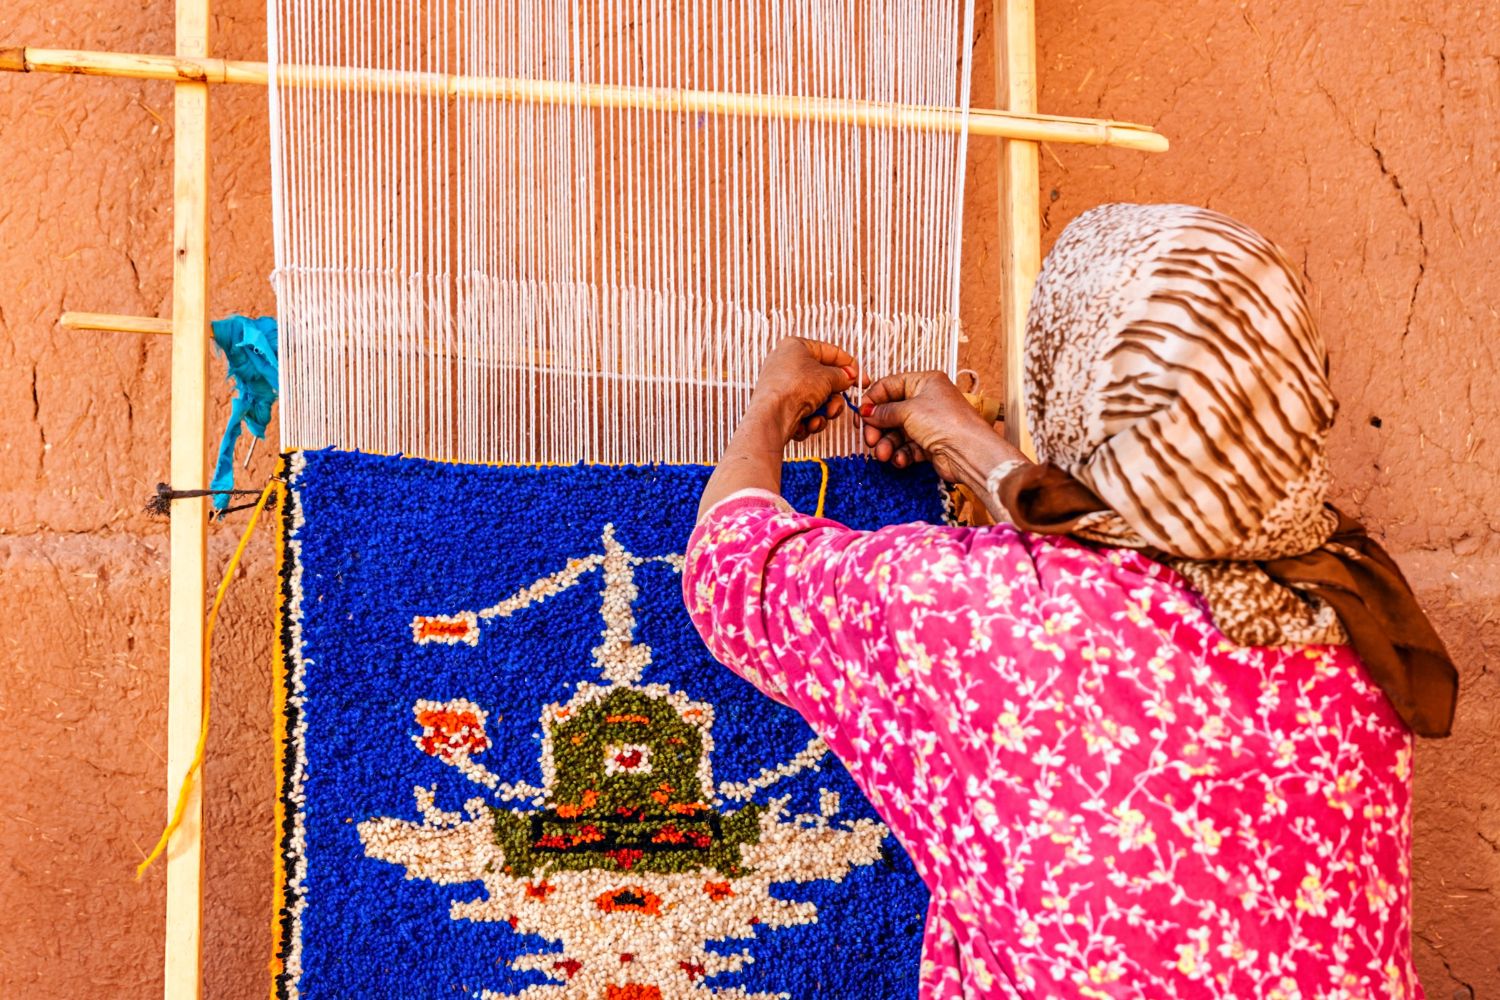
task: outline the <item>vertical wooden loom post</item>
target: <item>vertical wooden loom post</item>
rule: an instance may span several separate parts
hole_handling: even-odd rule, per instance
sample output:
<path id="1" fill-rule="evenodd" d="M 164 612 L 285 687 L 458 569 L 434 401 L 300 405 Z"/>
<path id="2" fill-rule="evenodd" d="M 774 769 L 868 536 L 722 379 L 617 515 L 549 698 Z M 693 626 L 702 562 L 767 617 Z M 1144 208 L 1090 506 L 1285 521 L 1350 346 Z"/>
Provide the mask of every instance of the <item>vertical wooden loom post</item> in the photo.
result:
<path id="1" fill-rule="evenodd" d="M 1027 418 L 1023 390 L 1025 320 L 1032 290 L 1041 265 L 1040 238 L 1039 143 L 1031 141 L 1004 140 L 1002 148 L 1002 231 L 1005 391 L 1006 435 L 1030 457 L 1035 454 Z M 1034 0 L 993 0 L 993 30 L 995 39 L 997 104 L 1009 112 L 1036 113 L 1037 87 Z"/>
<path id="2" fill-rule="evenodd" d="M 207 307 L 207 145 L 208 85 L 197 81 L 174 84 L 173 291 L 170 420 L 170 481 L 175 489 L 202 489 L 207 487 L 206 436 L 208 324 Z M 205 695 L 203 670 L 206 579 L 206 498 L 175 500 L 170 519 L 169 692 L 167 787 L 169 812 L 193 759 L 201 726 Z M 201 995 L 201 929 L 203 877 L 203 783 L 201 772 L 166 856 L 165 996 L 170 1000 L 195 1000 Z M 178 56 L 207 57 L 209 47 L 209 0 L 176 0 L 176 48 Z"/>

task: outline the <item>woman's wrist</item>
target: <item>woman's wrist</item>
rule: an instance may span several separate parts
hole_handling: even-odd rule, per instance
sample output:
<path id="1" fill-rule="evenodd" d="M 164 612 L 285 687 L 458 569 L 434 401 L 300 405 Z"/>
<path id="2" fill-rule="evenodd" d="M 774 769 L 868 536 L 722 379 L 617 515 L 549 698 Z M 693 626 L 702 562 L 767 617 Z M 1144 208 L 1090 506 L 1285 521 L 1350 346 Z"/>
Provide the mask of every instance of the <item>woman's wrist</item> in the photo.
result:
<path id="1" fill-rule="evenodd" d="M 753 399 L 708 483 L 700 502 L 699 514 L 700 518 L 719 501 L 744 489 L 760 489 L 780 494 L 783 453 L 791 435 L 784 429 L 776 408 Z"/>
<path id="2" fill-rule="evenodd" d="M 987 424 L 966 424 L 954 434 L 956 435 L 948 450 L 949 463 L 955 474 L 956 481 L 965 486 L 989 505 L 987 481 L 991 471 L 1007 461 L 1028 461 L 1023 453 Z"/>
<path id="3" fill-rule="evenodd" d="M 782 400 L 760 393 L 753 394 L 745 415 L 735 434 L 745 431 L 758 435 L 769 435 L 779 441 L 779 447 L 784 449 L 794 436 L 800 416 L 795 407 Z"/>

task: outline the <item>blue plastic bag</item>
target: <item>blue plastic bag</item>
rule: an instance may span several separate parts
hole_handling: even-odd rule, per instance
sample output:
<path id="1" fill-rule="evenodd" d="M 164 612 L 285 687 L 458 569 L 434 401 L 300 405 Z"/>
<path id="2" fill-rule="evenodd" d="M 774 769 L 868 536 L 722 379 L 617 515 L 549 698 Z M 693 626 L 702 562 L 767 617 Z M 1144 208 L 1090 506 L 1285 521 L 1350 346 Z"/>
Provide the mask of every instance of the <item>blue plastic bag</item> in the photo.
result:
<path id="1" fill-rule="evenodd" d="M 211 323 L 214 346 L 225 356 L 229 378 L 237 388 L 228 423 L 222 438 L 210 487 L 215 492 L 212 506 L 221 513 L 229 504 L 234 475 L 233 463 L 236 445 L 243 429 L 247 428 L 257 438 L 264 440 L 272 409 L 279 395 L 277 324 L 274 317 L 251 318 L 237 315 Z"/>

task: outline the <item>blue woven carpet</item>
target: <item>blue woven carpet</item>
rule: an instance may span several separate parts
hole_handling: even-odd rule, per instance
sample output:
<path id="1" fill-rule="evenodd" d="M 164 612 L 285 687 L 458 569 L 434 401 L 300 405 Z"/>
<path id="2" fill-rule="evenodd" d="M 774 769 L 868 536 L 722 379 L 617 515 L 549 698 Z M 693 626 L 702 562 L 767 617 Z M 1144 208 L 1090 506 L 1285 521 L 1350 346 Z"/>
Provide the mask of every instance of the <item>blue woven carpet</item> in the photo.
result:
<path id="1" fill-rule="evenodd" d="M 283 889 L 277 987 L 281 996 L 319 998 L 576 997 L 594 1000 L 673 1000 L 680 997 L 902 998 L 915 996 L 926 893 L 913 868 L 848 777 L 796 714 L 761 696 L 708 657 L 681 606 L 679 567 L 707 469 L 698 467 L 525 469 L 463 466 L 335 452 L 312 452 L 289 458 L 290 490 L 283 516 L 283 810 L 279 863 Z M 858 527 L 942 516 L 935 480 L 847 458 L 831 461 L 827 515 Z M 786 492 L 798 509 L 813 510 L 822 473 L 814 462 L 788 466 Z"/>

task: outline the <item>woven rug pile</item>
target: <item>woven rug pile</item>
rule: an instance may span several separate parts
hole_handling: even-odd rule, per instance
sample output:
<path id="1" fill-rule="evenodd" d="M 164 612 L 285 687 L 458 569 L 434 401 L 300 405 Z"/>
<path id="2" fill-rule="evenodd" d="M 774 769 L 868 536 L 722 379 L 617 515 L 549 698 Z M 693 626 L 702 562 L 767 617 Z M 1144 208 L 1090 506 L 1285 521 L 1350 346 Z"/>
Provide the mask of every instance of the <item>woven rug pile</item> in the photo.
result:
<path id="1" fill-rule="evenodd" d="M 278 994 L 283 997 L 580 998 L 591 1000 L 915 997 L 927 895 L 911 864 L 845 772 L 796 714 L 768 699 L 710 659 L 681 606 L 679 570 L 707 467 L 477 467 L 326 451 L 291 454 L 281 536 Z M 941 495 L 930 476 L 897 474 L 858 458 L 828 462 L 826 514 L 857 527 L 942 517 Z M 788 465 L 785 492 L 798 509 L 813 510 L 825 475 L 817 462 Z"/>

